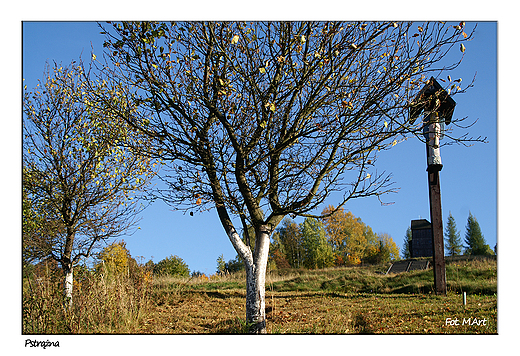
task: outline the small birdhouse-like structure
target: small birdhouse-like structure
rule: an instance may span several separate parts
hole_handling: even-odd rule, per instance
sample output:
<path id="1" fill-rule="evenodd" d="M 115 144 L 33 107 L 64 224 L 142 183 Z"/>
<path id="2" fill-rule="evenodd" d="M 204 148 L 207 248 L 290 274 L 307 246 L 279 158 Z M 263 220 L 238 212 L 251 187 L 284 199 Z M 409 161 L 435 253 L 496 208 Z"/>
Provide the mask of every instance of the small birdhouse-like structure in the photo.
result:
<path id="1" fill-rule="evenodd" d="M 438 170 L 442 170 L 442 164 L 440 156 L 440 141 L 443 137 L 445 125 L 451 124 L 451 122 L 456 103 L 434 78 L 432 76 L 410 104 L 409 109 L 409 120 L 412 125 L 423 112 L 423 133 L 428 149 L 428 170 L 434 169 Z"/>
<path id="2" fill-rule="evenodd" d="M 410 105 L 409 113 L 410 115 L 409 120 L 412 125 L 423 111 L 428 113 L 433 112 L 437 112 L 440 118 L 442 118 L 446 125 L 450 125 L 456 103 L 449 95 L 447 91 L 441 87 L 441 86 L 432 76 L 422 89 L 416 96 Z"/>

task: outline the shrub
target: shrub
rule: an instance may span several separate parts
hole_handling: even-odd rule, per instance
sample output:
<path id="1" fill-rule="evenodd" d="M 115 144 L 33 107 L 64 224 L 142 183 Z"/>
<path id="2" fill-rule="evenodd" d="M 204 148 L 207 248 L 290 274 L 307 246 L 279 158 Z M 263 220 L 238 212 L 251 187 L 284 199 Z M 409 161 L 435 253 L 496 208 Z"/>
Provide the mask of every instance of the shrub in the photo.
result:
<path id="1" fill-rule="evenodd" d="M 100 272 L 101 271 L 117 276 L 124 274 L 128 275 L 129 271 L 130 260 L 132 259 L 124 241 L 119 242 L 114 242 L 103 249 L 97 256 L 99 262 L 95 267 L 96 271 Z"/>
<path id="2" fill-rule="evenodd" d="M 154 267 L 154 274 L 158 275 L 181 276 L 190 277 L 190 271 L 187 264 L 181 258 L 177 256 L 172 255 L 164 259 L 157 263 Z"/>

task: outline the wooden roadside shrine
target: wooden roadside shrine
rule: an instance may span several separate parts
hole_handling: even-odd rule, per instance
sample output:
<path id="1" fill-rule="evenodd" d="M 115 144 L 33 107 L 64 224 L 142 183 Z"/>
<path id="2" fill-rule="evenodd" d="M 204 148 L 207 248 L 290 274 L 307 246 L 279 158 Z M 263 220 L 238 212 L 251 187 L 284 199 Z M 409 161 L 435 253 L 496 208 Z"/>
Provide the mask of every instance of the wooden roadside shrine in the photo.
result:
<path id="1" fill-rule="evenodd" d="M 440 172 L 443 166 L 440 155 L 440 141 L 443 135 L 445 125 L 450 124 L 456 103 L 432 76 L 410 104 L 410 122 L 413 123 L 423 112 L 423 134 L 426 142 L 427 158 L 427 166 L 429 189 L 430 215 L 433 243 L 433 259 L 434 281 L 436 294 L 445 296 L 447 291 L 446 282 L 442 217 L 440 186 Z"/>

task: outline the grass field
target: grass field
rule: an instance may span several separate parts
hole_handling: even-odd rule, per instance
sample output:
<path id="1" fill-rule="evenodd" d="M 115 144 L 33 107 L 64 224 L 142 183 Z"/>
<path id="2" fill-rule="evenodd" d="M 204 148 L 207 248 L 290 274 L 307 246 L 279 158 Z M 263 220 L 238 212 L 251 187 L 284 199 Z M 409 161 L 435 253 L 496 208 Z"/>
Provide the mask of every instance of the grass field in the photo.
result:
<path id="1" fill-rule="evenodd" d="M 497 334 L 497 266 L 494 260 L 455 261 L 447 265 L 448 296 L 433 295 L 433 270 L 409 272 L 395 275 L 384 275 L 388 266 L 355 267 L 319 270 L 296 270 L 272 271 L 268 273 L 266 287 L 267 332 L 273 334 L 315 333 L 320 334 Z M 135 293 L 130 286 L 113 288 L 123 300 L 113 300 L 120 306 L 112 308 L 105 305 L 104 315 L 110 312 L 115 315 L 113 319 L 90 317 L 90 327 L 79 326 L 68 332 L 77 333 L 132 333 L 136 334 L 235 333 L 248 332 L 245 320 L 245 274 L 238 274 L 205 278 L 187 278 L 155 277 L 147 292 L 143 295 L 143 285 L 137 291 L 139 297 L 124 297 L 124 293 Z M 462 292 L 467 292 L 467 305 L 463 305 Z"/>

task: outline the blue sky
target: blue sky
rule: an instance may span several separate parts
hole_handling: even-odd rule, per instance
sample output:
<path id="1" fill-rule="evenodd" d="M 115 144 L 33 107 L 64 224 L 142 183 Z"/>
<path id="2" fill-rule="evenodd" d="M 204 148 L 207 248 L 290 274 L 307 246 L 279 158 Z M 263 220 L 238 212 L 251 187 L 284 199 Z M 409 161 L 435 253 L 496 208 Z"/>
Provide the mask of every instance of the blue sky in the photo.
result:
<path id="1" fill-rule="evenodd" d="M 472 137 L 486 136 L 489 143 L 478 143 L 471 147 L 453 145 L 440 148 L 444 167 L 441 173 L 441 186 L 443 221 L 445 225 L 450 211 L 463 238 L 469 211 L 475 216 L 479 223 L 487 243 L 493 248 L 497 241 L 497 22 L 479 22 L 474 40 L 466 44 L 465 58 L 459 68 L 449 74 L 454 78 L 462 78 L 464 83 L 468 83 L 476 73 L 475 86 L 466 93 L 453 97 L 457 103 L 453 118 L 468 117 L 468 121 L 479 120 L 469 131 Z M 217 257 L 222 254 L 226 260 L 234 258 L 236 254 L 219 221 L 215 211 L 189 216 L 173 210 L 160 201 L 143 211 L 139 230 L 131 236 L 123 237 L 133 257 L 143 256 L 145 262 L 151 258 L 156 262 L 170 255 L 179 255 L 189 266 L 191 271 L 200 271 L 207 274 L 215 273 Z M 399 193 L 384 196 L 382 201 L 394 203 L 383 207 L 376 197 L 351 200 L 345 207 L 359 217 L 377 233 L 388 233 L 401 248 L 410 220 L 421 218 L 429 219 L 429 208 L 425 145 L 416 139 L 410 139 L 379 155 L 377 170 L 391 172 Z M 90 57 L 91 47 L 98 56 L 103 52 L 103 38 L 95 22 L 27 22 L 23 24 L 22 62 L 23 76 L 28 87 L 32 88 L 42 76 L 46 61 L 67 64 L 81 56 L 86 60 Z M 332 195 L 326 204 L 337 204 Z M 475 23 L 467 22 L 466 27 L 471 29 Z M 455 57 L 461 53 L 455 48 Z"/>

